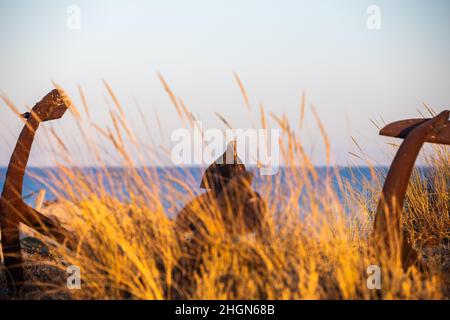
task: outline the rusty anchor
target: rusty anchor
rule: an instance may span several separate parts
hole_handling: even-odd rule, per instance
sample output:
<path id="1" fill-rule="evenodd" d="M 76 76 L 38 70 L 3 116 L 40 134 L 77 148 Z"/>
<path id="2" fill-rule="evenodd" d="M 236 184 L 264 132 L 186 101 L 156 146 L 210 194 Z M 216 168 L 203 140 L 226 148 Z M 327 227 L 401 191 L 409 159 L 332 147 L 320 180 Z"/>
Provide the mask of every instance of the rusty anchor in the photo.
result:
<path id="1" fill-rule="evenodd" d="M 399 258 L 402 264 L 404 270 L 416 264 L 419 268 L 423 267 L 419 259 L 416 251 L 407 240 L 401 230 L 401 216 L 408 184 L 417 157 L 422 147 L 425 142 L 439 144 L 450 145 L 450 124 L 449 117 L 450 111 L 444 111 L 432 118 L 426 119 L 413 119 L 398 121 L 387 125 L 380 131 L 380 135 L 400 138 L 404 139 L 394 158 L 387 175 L 377 209 L 374 224 L 373 237 L 376 242 L 377 249 L 382 249 L 391 257 Z"/>
<path id="2" fill-rule="evenodd" d="M 69 247 L 73 246 L 72 234 L 64 228 L 25 203 L 22 197 L 22 191 L 24 175 L 35 134 L 41 122 L 60 119 L 72 103 L 61 89 L 55 89 L 49 93 L 28 112 L 21 115 L 27 120 L 20 134 L 10 160 L 0 201 L 1 244 L 7 276 L 8 287 L 11 294 L 15 295 L 24 283 L 23 261 L 20 243 L 19 224 L 22 223 L 50 238 Z"/>
<path id="3" fill-rule="evenodd" d="M 236 141 L 232 141 L 227 147 L 224 153 L 206 169 L 201 179 L 200 188 L 205 189 L 206 192 L 198 196 L 186 205 L 178 214 L 175 220 L 175 225 L 180 248 L 183 252 L 173 273 L 174 282 L 172 295 L 176 299 L 184 298 L 187 293 L 194 289 L 195 282 L 193 281 L 195 274 L 202 272 L 203 262 L 202 256 L 209 248 L 211 241 L 211 234 L 204 222 L 205 217 L 217 219 L 222 222 L 227 236 L 234 241 L 240 237 L 249 235 L 253 233 L 257 236 L 263 238 L 267 210 L 267 202 L 252 187 L 253 174 L 248 171 L 238 156 Z"/>

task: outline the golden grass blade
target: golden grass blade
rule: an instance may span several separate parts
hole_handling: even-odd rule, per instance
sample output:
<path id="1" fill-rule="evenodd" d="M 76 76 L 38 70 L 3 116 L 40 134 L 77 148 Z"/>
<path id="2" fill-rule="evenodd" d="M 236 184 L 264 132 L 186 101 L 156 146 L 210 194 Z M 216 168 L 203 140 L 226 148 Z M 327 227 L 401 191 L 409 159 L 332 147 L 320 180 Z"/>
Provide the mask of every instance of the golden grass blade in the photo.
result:
<path id="1" fill-rule="evenodd" d="M 90 112 L 85 95 L 82 88 L 80 84 L 77 84 L 78 91 L 82 102 L 83 107 L 85 112 L 88 117 L 89 123 L 92 123 L 92 120 Z"/>
<path id="2" fill-rule="evenodd" d="M 305 91 L 303 90 L 301 99 L 300 110 L 300 128 L 304 127 L 303 126 L 305 113 L 305 108 L 306 98 Z"/>
<path id="3" fill-rule="evenodd" d="M 250 105 L 248 96 L 244 86 L 239 76 L 236 72 L 233 72 L 233 75 L 239 87 L 245 103 L 245 105 L 249 111 L 251 111 L 251 107 Z"/>
<path id="4" fill-rule="evenodd" d="M 162 75 L 158 72 L 157 75 L 164 88 L 164 89 L 169 96 L 172 103 L 173 104 L 180 119 L 183 119 L 183 114 L 180 107 L 174 94 L 167 83 Z"/>
<path id="5" fill-rule="evenodd" d="M 318 115 L 316 108 L 312 105 L 311 104 L 311 108 L 317 124 L 318 126 L 324 142 L 326 150 L 326 160 L 327 164 L 329 164 L 331 159 L 331 151 L 329 139 L 327 134 L 326 133 L 325 128 Z"/>
<path id="6" fill-rule="evenodd" d="M 111 87 L 106 80 L 102 79 L 103 83 L 109 94 L 115 106 L 118 110 L 123 119 L 124 117 L 125 119 L 125 114 L 123 109 L 120 103 Z"/>
<path id="7" fill-rule="evenodd" d="M 224 123 L 227 128 L 232 129 L 233 129 L 232 125 L 221 115 L 217 112 L 215 112 L 216 116 Z"/>

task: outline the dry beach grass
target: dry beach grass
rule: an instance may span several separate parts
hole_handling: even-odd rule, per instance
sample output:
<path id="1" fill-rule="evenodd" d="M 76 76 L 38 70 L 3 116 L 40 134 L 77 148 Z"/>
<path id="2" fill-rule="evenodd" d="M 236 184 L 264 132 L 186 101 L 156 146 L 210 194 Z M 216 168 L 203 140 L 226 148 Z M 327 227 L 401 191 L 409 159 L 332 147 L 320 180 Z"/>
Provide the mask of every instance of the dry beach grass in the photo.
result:
<path id="1" fill-rule="evenodd" d="M 175 282 L 176 272 L 187 272 L 176 266 L 183 254 L 178 239 L 174 221 L 165 210 L 165 203 L 186 203 L 197 195 L 190 187 L 199 183 L 192 177 L 169 172 L 171 181 L 160 178 L 156 170 L 149 167 L 137 168 L 133 157 L 150 158 L 154 147 L 144 147 L 135 135 L 120 103 L 110 86 L 104 82 L 111 99 L 111 127 L 102 128 L 91 121 L 86 100 L 80 87 L 84 107 L 72 110 L 82 137 L 93 154 L 101 154 L 102 144 L 112 144 L 119 161 L 116 165 L 126 167 L 120 181 L 113 178 L 105 162 L 99 156 L 97 166 L 104 172 L 101 176 L 75 169 L 67 163 L 55 163 L 60 173 L 51 178 L 53 191 L 58 198 L 58 208 L 63 224 L 75 234 L 79 245 L 72 252 L 45 239 L 53 254 L 52 258 L 27 254 L 28 285 L 24 288 L 23 297 L 89 299 L 170 299 L 180 297 L 191 299 L 449 299 L 449 248 L 450 228 L 449 205 L 450 157 L 448 148 L 438 147 L 430 150 L 424 158 L 435 171 L 433 175 L 414 174 L 409 189 L 403 223 L 404 232 L 430 266 L 425 274 L 413 267 L 405 272 L 398 261 L 375 257 L 368 241 L 373 221 L 373 209 L 381 189 L 382 175 L 372 167 L 371 193 L 361 193 L 347 180 L 339 178 L 339 169 L 331 166 L 327 169 L 337 178 L 337 189 L 330 176 L 324 178 L 319 175 L 304 147 L 302 139 L 285 115 L 266 114 L 262 105 L 256 115 L 260 118 L 259 128 L 266 128 L 271 124 L 281 130 L 280 150 L 284 165 L 292 174 L 281 178 L 277 176 L 258 183 L 258 191 L 269 202 L 263 237 L 230 238 L 219 216 L 215 222 L 200 206 L 193 209 L 206 226 L 208 249 L 203 253 L 201 270 L 193 275 L 191 288 L 184 288 Z M 195 118 L 160 75 L 162 83 L 185 126 L 194 126 Z M 66 265 L 77 265 L 81 268 L 82 290 L 68 290 L 65 285 Z M 369 290 L 367 286 L 367 267 L 381 262 L 382 290 Z M 312 110 L 321 132 L 328 160 L 330 156 L 329 139 L 315 109 Z M 54 150 L 67 159 L 71 159 L 62 139 L 54 136 Z M 306 106 L 302 98 L 300 117 L 303 122 Z M 239 79 L 245 102 L 249 106 L 247 95 Z M 100 138 L 94 139 L 94 131 Z"/>

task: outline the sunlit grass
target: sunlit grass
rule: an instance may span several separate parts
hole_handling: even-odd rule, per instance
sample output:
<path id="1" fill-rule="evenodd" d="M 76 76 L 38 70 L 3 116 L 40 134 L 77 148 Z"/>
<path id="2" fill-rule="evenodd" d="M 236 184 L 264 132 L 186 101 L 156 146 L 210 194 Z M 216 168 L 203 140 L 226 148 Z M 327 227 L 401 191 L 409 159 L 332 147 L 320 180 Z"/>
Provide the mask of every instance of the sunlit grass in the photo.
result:
<path id="1" fill-rule="evenodd" d="M 281 130 L 280 147 L 282 162 L 290 176 L 258 180 L 257 191 L 268 201 L 263 234 L 255 236 L 230 237 L 220 215 L 210 214 L 215 210 L 194 204 L 193 211 L 205 225 L 205 240 L 209 243 L 203 253 L 201 268 L 191 276 L 188 288 L 177 282 L 178 273 L 191 273 L 179 265 L 184 253 L 180 245 L 180 235 L 173 217 L 166 212 L 167 203 L 172 204 L 174 213 L 180 209 L 178 204 L 190 202 L 199 192 L 191 188 L 200 182 L 187 171 L 168 171 L 165 179 L 152 167 L 136 167 L 135 159 L 153 161 L 152 154 L 157 146 L 143 146 L 127 120 L 122 107 L 110 86 L 105 82 L 106 89 L 113 103 L 110 110 L 111 126 L 104 128 L 92 122 L 85 96 L 79 86 L 83 107 L 74 112 L 83 141 L 97 160 L 97 171 L 79 170 L 67 164 L 55 163 L 59 172 L 50 177 L 50 187 L 58 199 L 58 206 L 64 213 L 67 228 L 73 232 L 78 243 L 76 250 L 70 251 L 58 246 L 63 262 L 54 264 L 64 272 L 67 265 L 77 265 L 81 268 L 82 289 L 69 291 L 62 285 L 54 290 L 68 292 L 72 298 L 105 299 L 171 299 L 180 297 L 190 299 L 439 299 L 444 297 L 443 278 L 447 276 L 437 265 L 423 274 L 413 267 L 405 273 L 400 264 L 385 257 L 376 257 L 368 243 L 373 221 L 373 209 L 381 189 L 382 176 L 373 168 L 368 194 L 363 194 L 340 176 L 338 168 L 328 167 L 329 175 L 325 177 L 319 175 L 304 147 L 298 131 L 284 115 L 267 114 L 262 104 L 259 109 L 260 127 L 265 129 L 270 123 Z M 405 233 L 417 249 L 448 243 L 450 226 L 448 185 L 450 177 L 449 152 L 444 148 L 435 148 L 426 158 L 430 166 L 436 169 L 436 174 L 425 178 L 415 174 L 408 192 L 407 207 L 403 222 Z M 194 126 L 196 119 L 180 99 L 175 96 L 163 78 L 159 75 L 164 87 L 176 109 L 177 114 L 187 126 Z M 367 286 L 367 267 L 381 262 L 382 290 L 369 290 Z M 120 178 L 116 177 L 101 156 L 105 144 L 113 145 L 117 166 L 123 166 Z M 325 127 L 321 122 L 316 108 L 311 108 L 325 147 L 327 160 L 330 164 L 331 150 Z M 70 162 L 70 152 L 55 132 L 53 145 L 60 158 Z M 247 94 L 239 77 L 234 75 L 243 94 L 246 107 L 251 110 Z M 305 100 L 303 95 L 299 118 L 302 126 L 305 110 Z M 332 173 L 336 176 L 338 188 L 331 180 Z"/>

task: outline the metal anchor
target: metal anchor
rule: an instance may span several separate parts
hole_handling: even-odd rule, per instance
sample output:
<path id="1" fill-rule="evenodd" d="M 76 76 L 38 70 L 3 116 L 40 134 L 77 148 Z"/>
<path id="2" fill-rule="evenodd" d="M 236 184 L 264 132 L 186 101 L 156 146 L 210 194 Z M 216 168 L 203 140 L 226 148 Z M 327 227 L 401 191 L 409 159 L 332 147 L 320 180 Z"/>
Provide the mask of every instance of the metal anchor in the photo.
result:
<path id="1" fill-rule="evenodd" d="M 58 242 L 69 246 L 73 245 L 72 235 L 67 230 L 25 203 L 22 197 L 23 180 L 35 134 L 41 122 L 60 119 L 72 103 L 61 89 L 55 89 L 49 93 L 28 112 L 22 115 L 27 120 L 21 132 L 10 160 L 0 201 L 1 244 L 7 276 L 8 287 L 11 294 L 16 294 L 24 282 L 23 260 L 20 243 L 19 224 L 22 223 Z"/>
<path id="2" fill-rule="evenodd" d="M 379 249 L 384 249 L 390 256 L 399 258 L 405 270 L 415 264 L 421 267 L 417 252 L 406 239 L 401 230 L 401 216 L 408 184 L 417 157 L 422 147 L 425 142 L 439 144 L 450 145 L 450 124 L 449 117 L 450 111 L 444 111 L 433 118 L 427 119 L 413 119 L 398 121 L 387 125 L 380 131 L 380 135 L 400 138 L 404 139 L 394 158 L 385 181 L 380 199 L 377 208 L 374 225 L 373 236 Z"/>

